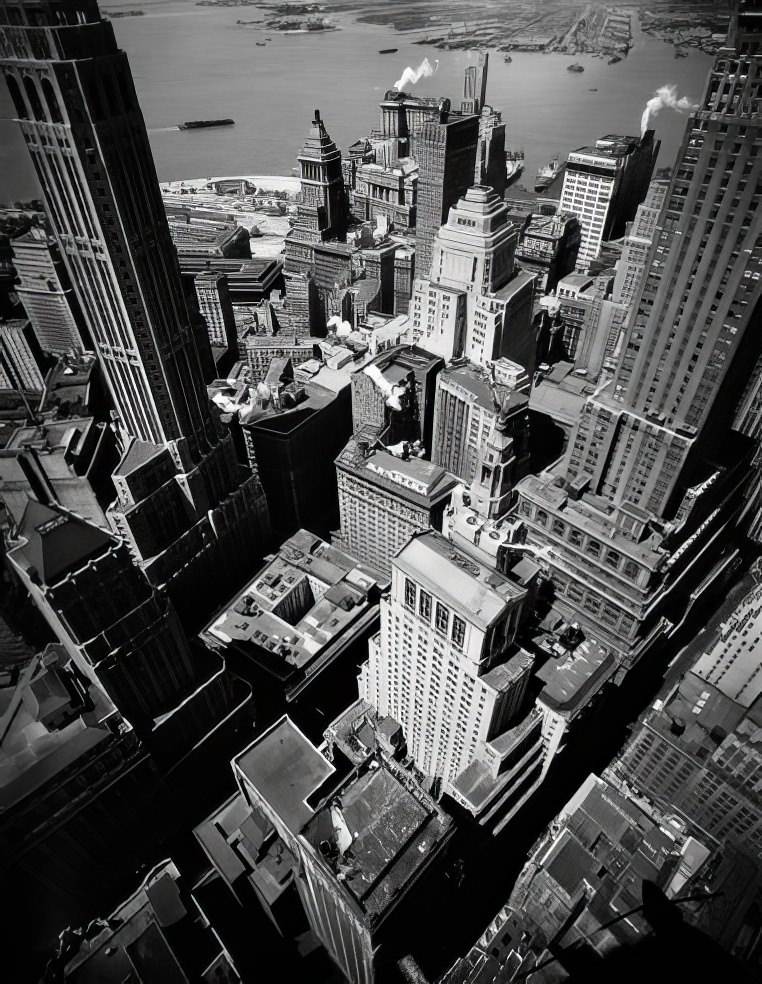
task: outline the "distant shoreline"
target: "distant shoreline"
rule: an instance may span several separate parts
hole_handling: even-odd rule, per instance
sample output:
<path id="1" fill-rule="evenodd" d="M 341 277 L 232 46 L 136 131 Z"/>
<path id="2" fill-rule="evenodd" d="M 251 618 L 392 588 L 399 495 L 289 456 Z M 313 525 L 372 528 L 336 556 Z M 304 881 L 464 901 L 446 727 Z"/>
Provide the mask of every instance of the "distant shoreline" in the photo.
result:
<path id="1" fill-rule="evenodd" d="M 276 175 L 261 175 L 239 174 L 237 175 L 215 176 L 178 179 L 159 182 L 162 190 L 175 190 L 203 187 L 212 182 L 246 180 L 262 191 L 281 191 L 296 194 L 300 189 L 300 181 L 296 176 Z"/>

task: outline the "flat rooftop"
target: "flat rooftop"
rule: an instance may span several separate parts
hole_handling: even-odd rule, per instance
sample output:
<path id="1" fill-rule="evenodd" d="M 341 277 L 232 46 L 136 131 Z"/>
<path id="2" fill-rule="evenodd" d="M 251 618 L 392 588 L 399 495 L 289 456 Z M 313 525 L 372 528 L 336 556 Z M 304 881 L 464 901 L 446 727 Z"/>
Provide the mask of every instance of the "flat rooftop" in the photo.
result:
<path id="1" fill-rule="evenodd" d="M 306 530 L 300 530 L 282 544 L 278 553 L 268 561 L 251 582 L 218 614 L 202 633 L 203 638 L 214 645 L 231 646 L 244 655 L 252 658 L 280 679 L 287 679 L 293 672 L 303 670 L 315 660 L 334 642 L 375 609 L 379 591 L 386 582 L 381 574 Z"/>
<path id="2" fill-rule="evenodd" d="M 538 699 L 552 709 L 572 716 L 585 705 L 598 690 L 611 678 L 617 666 L 613 656 L 606 653 L 592 640 L 584 640 L 561 663 L 551 659 L 542 666 L 536 675 L 545 685 Z"/>
<path id="3" fill-rule="evenodd" d="M 394 562 L 395 566 L 429 589 L 433 594 L 449 603 L 458 613 L 481 629 L 487 629 L 505 610 L 508 605 L 525 592 L 505 576 L 465 554 L 439 533 L 432 530 L 416 536 L 400 551 Z"/>
<path id="4" fill-rule="evenodd" d="M 352 769 L 342 778 L 339 772 L 287 717 L 283 717 L 234 761 L 234 765 L 295 837 L 301 834 L 342 886 L 371 918 L 381 915 L 427 865 L 429 857 L 451 832 L 453 822 L 404 770 L 391 763 L 372 757 L 363 768 Z M 348 847 L 338 848 L 337 826 L 342 826 L 352 841 Z"/>
<path id="5" fill-rule="evenodd" d="M 442 370 L 438 380 L 438 386 L 446 385 L 457 389 L 472 402 L 492 412 L 497 412 L 491 383 L 487 372 L 478 367 L 468 364 L 460 366 L 452 365 Z M 508 398 L 508 408 L 519 412 L 528 406 L 529 398 L 525 393 L 510 389 L 505 385 L 498 383 L 494 388 L 497 392 L 500 399 Z"/>
<path id="6" fill-rule="evenodd" d="M 371 447 L 377 436 L 370 432 L 360 432 L 348 442 L 336 460 L 337 466 L 352 472 L 364 480 L 391 491 L 393 495 L 425 508 L 429 508 L 448 496 L 457 483 L 457 479 L 444 469 L 423 458 L 412 457 L 406 460 L 384 449 Z M 368 456 L 363 451 L 358 442 L 364 439 L 371 445 Z"/>

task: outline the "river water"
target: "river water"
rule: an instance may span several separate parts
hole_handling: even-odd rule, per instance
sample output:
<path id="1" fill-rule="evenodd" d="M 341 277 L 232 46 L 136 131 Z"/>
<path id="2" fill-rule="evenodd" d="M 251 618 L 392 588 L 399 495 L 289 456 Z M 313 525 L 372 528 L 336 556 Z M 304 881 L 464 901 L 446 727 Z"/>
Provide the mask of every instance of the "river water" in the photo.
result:
<path id="1" fill-rule="evenodd" d="M 412 43 L 419 34 L 399 34 L 389 27 L 359 23 L 344 14 L 334 18 L 341 31 L 291 35 L 236 25 L 236 20 L 257 20 L 264 16 L 256 7 L 200 7 L 191 0 L 102 0 L 101 9 L 143 8 L 145 16 L 114 19 L 117 41 L 128 53 L 161 181 L 224 174 L 290 174 L 314 108 L 320 108 L 330 134 L 343 149 L 378 124 L 378 102 L 408 65 L 417 65 L 424 56 L 439 61 L 436 75 L 417 84 L 416 93 L 448 95 L 457 105 L 461 97 L 464 68 L 476 59 L 476 52 L 444 51 Z M 637 133 L 644 104 L 657 87 L 669 83 L 695 102 L 699 99 L 711 61 L 707 55 L 692 50 L 686 59 L 674 59 L 674 48 L 635 29 L 635 45 L 628 58 L 613 67 L 594 57 L 514 53 L 511 65 L 495 52 L 490 63 L 488 101 L 504 114 L 508 147 L 525 149 L 526 159 L 525 183 L 530 187 L 535 171 L 555 153 L 561 156 L 610 132 Z M 37 188 L 25 150 L 12 122 L 0 122 L 0 201 L 33 195 Z M 662 141 L 661 165 L 673 163 L 686 118 L 665 109 L 657 119 L 657 135 Z M 190 132 L 173 129 L 177 123 L 189 119 L 234 117 L 235 127 Z M 0 119 L 13 116 L 5 86 L 0 83 Z M 585 73 L 569 73 L 566 68 L 574 59 L 584 64 Z M 399 47 L 396 54 L 379 55 L 378 48 Z M 512 0 L 504 0 L 508 17 Z M 264 47 L 255 44 L 272 36 Z"/>

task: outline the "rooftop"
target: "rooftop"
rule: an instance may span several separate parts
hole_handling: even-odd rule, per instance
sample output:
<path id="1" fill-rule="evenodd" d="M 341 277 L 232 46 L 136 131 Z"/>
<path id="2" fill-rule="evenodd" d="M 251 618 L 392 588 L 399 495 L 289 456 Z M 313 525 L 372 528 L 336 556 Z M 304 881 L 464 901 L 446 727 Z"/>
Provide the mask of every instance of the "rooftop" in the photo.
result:
<path id="1" fill-rule="evenodd" d="M 493 569 L 473 559 L 454 547 L 444 536 L 431 530 L 414 536 L 393 561 L 394 566 L 429 588 L 437 596 L 448 602 L 458 613 L 481 629 L 486 629 L 503 614 L 508 604 L 524 594 L 523 590 L 506 577 Z"/>
<path id="2" fill-rule="evenodd" d="M 314 852 L 371 919 L 381 916 L 426 866 L 431 855 L 451 833 L 452 821 L 409 775 L 390 762 L 373 757 L 359 768 L 352 769 L 343 777 L 287 717 L 283 717 L 233 762 L 293 836 L 302 835 Z M 348 845 L 340 842 L 344 837 L 350 838 Z"/>
<path id="3" fill-rule="evenodd" d="M 545 685 L 538 699 L 544 704 L 554 710 L 574 716 L 610 678 L 617 667 L 613 656 L 606 653 L 592 640 L 585 640 L 580 644 L 560 662 L 551 659 L 538 671 L 537 676 Z"/>
<path id="4" fill-rule="evenodd" d="M 383 577 L 368 565 L 361 563 L 306 530 L 300 530 L 283 543 L 278 553 L 269 560 L 256 576 L 204 630 L 202 637 L 216 647 L 229 646 L 251 659 L 284 683 L 312 671 L 336 651 L 333 645 L 363 630 L 372 621 L 377 610 L 377 598 L 384 581 Z"/>
<path id="5" fill-rule="evenodd" d="M 68 573 L 78 569 L 94 557 L 102 555 L 117 542 L 114 537 L 98 527 L 57 506 L 49 506 L 30 499 L 18 528 L 16 538 L 20 542 L 9 551 L 17 561 L 23 561 L 30 573 L 34 571 L 42 584 L 52 585 Z"/>
<path id="6" fill-rule="evenodd" d="M 508 399 L 508 409 L 525 410 L 528 404 L 528 398 L 526 394 L 499 383 L 493 387 L 490 376 L 486 370 L 468 363 L 462 365 L 452 364 L 444 368 L 438 378 L 438 386 L 457 387 L 465 398 L 486 410 L 497 413 L 500 408 L 495 406 L 494 389 L 501 400 Z"/>
<path id="7" fill-rule="evenodd" d="M 424 508 L 430 508 L 448 496 L 457 483 L 457 479 L 442 468 L 422 458 L 411 457 L 406 460 L 384 449 L 374 448 L 375 434 L 361 430 L 348 442 L 336 460 L 337 466 L 361 476 L 364 480 L 386 489 L 394 495 Z M 370 445 L 367 453 L 361 448 L 361 441 Z"/>

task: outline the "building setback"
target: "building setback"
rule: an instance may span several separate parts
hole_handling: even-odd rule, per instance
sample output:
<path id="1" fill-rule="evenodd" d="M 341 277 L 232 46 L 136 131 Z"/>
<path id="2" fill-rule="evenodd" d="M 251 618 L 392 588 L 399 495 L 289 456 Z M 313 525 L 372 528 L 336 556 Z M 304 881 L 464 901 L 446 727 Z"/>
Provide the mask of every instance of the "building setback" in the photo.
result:
<path id="1" fill-rule="evenodd" d="M 473 183 L 479 134 L 479 117 L 451 115 L 449 100 L 442 100 L 439 118 L 422 124 L 415 137 L 415 156 L 419 166 L 416 224 L 416 276 L 420 278 L 428 277 L 431 265 L 434 238 L 439 228 L 446 220 L 450 209 Z"/>
<path id="2" fill-rule="evenodd" d="M 207 397 L 203 368 L 209 353 L 208 339 L 192 328 L 149 143 L 126 54 L 117 47 L 112 23 L 101 16 L 96 0 L 79 0 L 63 6 L 0 8 L 0 63 L 43 195 L 52 232 L 65 263 L 109 391 L 124 452 L 116 500 L 108 518 L 156 586 L 166 588 L 184 619 L 203 619 L 210 601 L 207 585 L 219 586 L 223 597 L 256 565 L 268 537 L 266 506 L 258 481 L 238 466 L 230 437 L 224 435 Z"/>
<path id="3" fill-rule="evenodd" d="M 63 509 L 30 500 L 8 551 L 8 563 L 81 674 L 103 688 L 162 765 L 175 764 L 225 720 L 230 727 L 251 715 L 251 690 L 245 683 L 227 674 L 223 659 L 210 653 L 203 660 L 193 653 L 184 635 L 177 615 L 167 598 L 153 589 L 122 540 Z"/>

